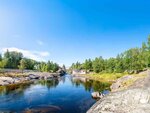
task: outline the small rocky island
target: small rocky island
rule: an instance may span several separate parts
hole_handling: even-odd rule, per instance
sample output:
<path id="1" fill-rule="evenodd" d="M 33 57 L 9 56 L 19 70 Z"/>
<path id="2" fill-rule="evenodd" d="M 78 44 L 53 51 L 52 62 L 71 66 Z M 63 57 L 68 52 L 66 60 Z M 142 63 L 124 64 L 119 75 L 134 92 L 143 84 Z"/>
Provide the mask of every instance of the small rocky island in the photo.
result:
<path id="1" fill-rule="evenodd" d="M 43 72 L 32 72 L 34 71 L 28 72 L 23 74 L 23 76 L 10 76 L 10 74 L 8 74 L 12 72 L 9 72 L 6 74 L 5 72 L 5 76 L 0 76 L 0 86 L 3 86 L 11 84 L 16 84 L 21 83 L 28 82 L 32 81 L 31 82 L 35 80 L 46 80 L 51 79 L 58 78 L 62 76 L 66 73 L 64 70 L 60 69 L 55 73 Z"/>
<path id="2" fill-rule="evenodd" d="M 93 106 L 92 107 L 87 113 L 150 113 L 150 78 L 150 71 L 147 71 L 147 75 L 145 78 L 139 79 L 138 80 L 134 82 L 135 83 L 127 88 L 127 89 L 120 91 L 121 83 L 124 80 L 131 79 L 131 76 L 127 76 L 119 79 L 115 82 L 117 83 L 112 84 L 111 88 L 113 92 L 101 99 Z M 119 89 L 117 92 L 117 88 Z"/>

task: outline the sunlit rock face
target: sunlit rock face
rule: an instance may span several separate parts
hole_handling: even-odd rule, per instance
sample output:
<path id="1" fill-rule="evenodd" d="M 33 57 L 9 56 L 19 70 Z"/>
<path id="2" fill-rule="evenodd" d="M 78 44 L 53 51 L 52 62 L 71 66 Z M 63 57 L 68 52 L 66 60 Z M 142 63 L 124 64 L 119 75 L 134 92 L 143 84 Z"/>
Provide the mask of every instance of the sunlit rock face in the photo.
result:
<path id="1" fill-rule="evenodd" d="M 132 89 L 125 91 L 113 93 L 110 94 L 96 103 L 87 113 L 150 113 L 150 89 L 148 88 L 143 89 L 145 88 L 141 89 Z"/>
<path id="2" fill-rule="evenodd" d="M 89 110 L 88 109 L 87 113 L 150 113 L 150 72 L 148 72 L 147 77 L 146 77 L 142 79 L 137 80 L 132 86 L 127 89 L 123 91 L 111 93 L 100 100 Z M 129 77 L 124 77 L 122 80 L 131 78 Z M 119 80 L 121 80 L 120 78 Z"/>

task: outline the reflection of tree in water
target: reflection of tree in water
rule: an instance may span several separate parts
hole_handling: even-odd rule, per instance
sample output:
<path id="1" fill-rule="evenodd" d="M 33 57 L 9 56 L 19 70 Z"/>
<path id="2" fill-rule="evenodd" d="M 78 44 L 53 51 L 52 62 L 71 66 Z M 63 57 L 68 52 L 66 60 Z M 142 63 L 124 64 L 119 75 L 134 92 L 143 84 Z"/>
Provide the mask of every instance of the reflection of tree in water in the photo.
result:
<path id="1" fill-rule="evenodd" d="M 91 91 L 92 87 L 92 82 L 88 81 L 83 84 L 85 88 L 86 91 Z"/>
<path id="2" fill-rule="evenodd" d="M 76 80 L 78 81 L 74 82 L 75 86 L 78 87 L 81 85 L 81 81 L 80 80 Z"/>
<path id="3" fill-rule="evenodd" d="M 77 87 L 77 88 L 81 85 L 81 81 L 79 80 L 75 80 L 71 79 L 72 85 Z"/>
<path id="4" fill-rule="evenodd" d="M 5 86 L 0 86 L 0 95 L 8 95 L 12 93 L 19 94 L 19 95 L 23 94 L 24 90 L 28 88 L 29 88 L 31 83 L 27 82 L 29 83 L 14 84 L 9 85 Z"/>
<path id="5" fill-rule="evenodd" d="M 66 77 L 67 76 L 63 76 L 58 79 L 58 80 L 63 82 L 61 83 L 65 83 Z"/>
<path id="6" fill-rule="evenodd" d="M 32 82 L 27 82 L 27 83 L 13 84 L 5 86 L 0 86 L 0 95 L 8 95 L 12 93 L 19 94 L 19 95 L 23 94 L 24 90 L 30 87 L 31 83 Z M 53 79 L 55 80 L 48 80 L 44 81 L 44 80 L 38 82 L 38 85 L 40 83 L 42 85 L 47 86 L 47 88 L 51 88 L 56 87 L 59 83 L 58 79 Z"/>
<path id="7" fill-rule="evenodd" d="M 110 85 L 112 84 L 109 83 L 96 81 L 93 81 L 93 85 L 92 83 L 93 89 L 95 91 L 99 91 L 100 92 L 104 90 L 110 90 Z"/>
<path id="8" fill-rule="evenodd" d="M 78 79 L 72 80 L 74 79 L 70 80 L 73 82 L 71 83 L 77 87 L 81 86 L 80 85 L 84 86 L 85 90 L 90 92 L 92 90 L 101 92 L 105 90 L 110 90 L 110 87 L 111 83 L 101 82 L 92 80 L 88 80 L 88 78 L 84 83 L 82 80 Z"/>
<path id="9" fill-rule="evenodd" d="M 57 87 L 58 83 L 59 85 L 59 80 L 57 79 L 53 79 L 51 80 L 42 80 L 38 82 L 40 84 L 47 87 L 48 89 Z"/>

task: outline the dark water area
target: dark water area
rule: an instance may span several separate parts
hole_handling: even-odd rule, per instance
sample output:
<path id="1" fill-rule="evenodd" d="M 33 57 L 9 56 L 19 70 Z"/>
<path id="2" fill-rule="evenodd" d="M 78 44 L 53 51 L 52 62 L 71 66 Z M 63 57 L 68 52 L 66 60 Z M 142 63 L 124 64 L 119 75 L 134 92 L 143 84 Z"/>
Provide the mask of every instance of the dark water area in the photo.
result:
<path id="1" fill-rule="evenodd" d="M 90 80 L 83 78 L 77 77 L 73 77 L 69 75 L 66 75 L 58 79 L 53 80 L 41 81 L 36 81 L 33 83 L 26 83 L 17 85 L 13 85 L 0 87 L 0 113 L 86 113 L 86 112 L 96 101 L 96 100 L 92 98 L 91 93 L 95 91 L 106 93 L 109 88 L 110 84 L 106 83 L 102 83 L 97 81 Z"/>

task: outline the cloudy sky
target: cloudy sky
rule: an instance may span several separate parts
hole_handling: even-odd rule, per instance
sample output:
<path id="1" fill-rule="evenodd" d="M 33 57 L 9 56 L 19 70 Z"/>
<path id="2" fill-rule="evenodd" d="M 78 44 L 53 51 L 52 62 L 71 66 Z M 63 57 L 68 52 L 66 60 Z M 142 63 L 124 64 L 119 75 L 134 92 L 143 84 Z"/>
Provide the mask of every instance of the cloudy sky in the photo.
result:
<path id="1" fill-rule="evenodd" d="M 0 48 L 1 54 L 8 49 L 11 51 L 19 51 L 23 53 L 25 57 L 28 57 L 37 60 L 42 61 L 52 60 L 56 62 L 62 64 L 66 64 L 68 67 L 72 62 L 81 61 L 87 58 L 93 58 L 98 56 L 102 56 L 105 58 L 114 57 L 119 53 L 132 47 L 139 47 L 144 40 L 145 42 L 150 32 L 150 0 L 123 0 L 125 1 L 117 0 L 0 0 Z"/>

